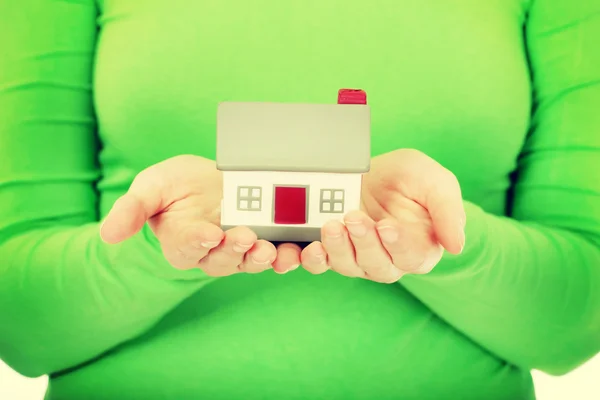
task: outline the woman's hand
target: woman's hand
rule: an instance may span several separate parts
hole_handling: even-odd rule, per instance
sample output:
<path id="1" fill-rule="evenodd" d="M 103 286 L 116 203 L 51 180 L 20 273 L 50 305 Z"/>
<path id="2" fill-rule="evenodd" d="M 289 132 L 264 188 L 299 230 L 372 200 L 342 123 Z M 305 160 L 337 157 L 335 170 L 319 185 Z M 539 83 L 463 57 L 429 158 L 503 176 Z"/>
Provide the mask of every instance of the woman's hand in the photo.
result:
<path id="1" fill-rule="evenodd" d="M 351 211 L 344 217 L 344 223 L 330 221 L 322 228 L 322 242 L 313 242 L 303 250 L 301 257 L 302 264 L 309 272 L 322 273 L 330 269 L 351 277 L 359 277 L 385 283 L 395 282 L 407 273 L 422 274 L 430 272 L 441 259 L 444 249 L 455 254 L 461 253 L 464 243 L 465 214 L 459 184 L 454 175 L 432 159 L 418 151 L 402 149 L 376 157 L 372 160 L 371 169 L 363 178 L 361 211 Z"/>
<path id="2" fill-rule="evenodd" d="M 269 241 L 257 240 L 256 234 L 246 227 L 239 227 L 223 232 L 220 227 L 220 204 L 222 196 L 222 176 L 212 161 L 196 156 L 186 155 L 172 158 L 148 168 L 136 177 L 127 193 L 118 199 L 106 218 L 101 229 L 102 239 L 109 243 L 118 243 L 140 231 L 146 222 L 159 240 L 165 257 L 177 269 L 201 268 L 210 276 L 225 276 L 240 272 L 257 273 L 271 268 L 276 259 L 277 271 L 283 272 L 298 264 L 298 250 L 290 246 L 282 246 L 279 251 Z"/>

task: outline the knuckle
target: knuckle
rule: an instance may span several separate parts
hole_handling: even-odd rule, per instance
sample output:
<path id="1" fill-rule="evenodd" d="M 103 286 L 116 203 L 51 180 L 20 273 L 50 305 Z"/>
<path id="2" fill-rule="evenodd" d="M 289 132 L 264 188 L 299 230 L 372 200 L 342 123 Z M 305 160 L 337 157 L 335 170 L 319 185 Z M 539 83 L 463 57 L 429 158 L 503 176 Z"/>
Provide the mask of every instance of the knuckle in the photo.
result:
<path id="1" fill-rule="evenodd" d="M 155 182 L 162 175 L 158 172 L 158 168 L 154 165 L 143 170 L 136 175 L 133 181 L 132 186 L 146 186 L 151 182 Z"/>
<path id="2" fill-rule="evenodd" d="M 419 150 L 414 148 L 411 148 L 406 150 L 408 155 L 410 156 L 417 157 L 421 157 L 426 156 L 424 155 L 426 154 Z"/>
<path id="3" fill-rule="evenodd" d="M 454 189 L 460 189 L 460 185 L 459 181 L 457 177 L 453 172 L 446 168 L 442 168 L 440 175 L 440 179 L 445 183 L 444 187 Z M 435 189 L 444 191 L 445 189 L 436 184 L 434 187 Z"/>
<path id="4" fill-rule="evenodd" d="M 165 191 L 170 190 L 173 180 L 168 177 L 166 172 L 162 169 L 160 164 L 155 164 L 138 173 L 134 179 L 132 186 L 134 186 L 140 189 L 140 191 L 145 190 L 152 188 L 159 188 Z"/>
<path id="5" fill-rule="evenodd" d="M 447 170 L 449 175 L 448 176 L 449 181 L 455 186 L 458 187 L 460 187 L 460 183 L 457 176 L 449 170 Z"/>
<path id="6" fill-rule="evenodd" d="M 165 161 L 165 163 L 173 164 L 174 165 L 179 166 L 180 163 L 187 163 L 191 161 L 192 161 L 192 156 L 187 154 L 182 154 L 174 156 L 173 157 Z"/>
<path id="7" fill-rule="evenodd" d="M 397 150 L 396 149 L 396 154 L 400 154 L 404 158 L 410 157 L 413 156 L 420 156 L 424 153 L 414 148 L 402 148 Z"/>

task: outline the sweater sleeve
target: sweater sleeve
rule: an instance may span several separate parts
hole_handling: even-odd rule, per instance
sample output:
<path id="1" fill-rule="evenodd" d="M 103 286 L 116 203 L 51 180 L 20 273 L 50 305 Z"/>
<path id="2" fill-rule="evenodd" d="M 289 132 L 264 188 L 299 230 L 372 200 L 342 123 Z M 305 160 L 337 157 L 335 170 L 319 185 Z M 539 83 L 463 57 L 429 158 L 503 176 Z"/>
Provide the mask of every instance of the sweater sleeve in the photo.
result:
<path id="1" fill-rule="evenodd" d="M 532 127 L 522 151 L 512 193 L 509 217 L 493 216 L 467 202 L 467 246 L 461 256 L 447 255 L 430 276 L 409 276 L 401 283 L 441 317 L 488 350 L 512 364 L 527 369 L 538 369 L 556 375 L 568 372 L 600 351 L 600 50 L 600 0 L 573 1 L 565 0 L 533 0 L 524 32 L 531 66 L 535 105 L 532 120 Z"/>
<path id="2" fill-rule="evenodd" d="M 176 271 L 167 264 L 154 237 L 147 229 L 121 245 L 108 246 L 99 239 L 97 216 L 97 195 L 94 184 L 100 173 L 96 159 L 98 149 L 91 89 L 94 53 L 97 33 L 95 4 L 93 0 L 22 0 L 18 2 L 0 1 L 0 358 L 23 375 L 34 376 L 55 372 L 78 365 L 143 332 L 209 280 L 201 271 Z"/>

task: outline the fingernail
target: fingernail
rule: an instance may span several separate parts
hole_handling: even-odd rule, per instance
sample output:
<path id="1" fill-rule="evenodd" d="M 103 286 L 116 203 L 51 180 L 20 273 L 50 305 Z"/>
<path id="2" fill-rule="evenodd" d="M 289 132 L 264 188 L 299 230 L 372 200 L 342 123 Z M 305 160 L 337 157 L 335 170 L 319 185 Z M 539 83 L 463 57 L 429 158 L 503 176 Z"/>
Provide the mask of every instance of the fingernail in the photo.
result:
<path id="1" fill-rule="evenodd" d="M 383 242 L 391 244 L 397 241 L 399 236 L 395 228 L 390 226 L 382 226 L 377 229 L 380 237 Z"/>
<path id="2" fill-rule="evenodd" d="M 218 241 L 205 241 L 199 243 L 199 246 L 195 245 L 195 247 L 202 247 L 206 248 L 211 249 L 217 246 L 220 242 Z"/>
<path id="3" fill-rule="evenodd" d="M 342 232 L 340 228 L 336 226 L 337 227 L 329 227 L 327 228 L 325 233 L 327 238 L 332 239 L 338 239 L 342 236 Z"/>
<path id="4" fill-rule="evenodd" d="M 252 257 L 253 263 L 262 265 L 271 263 L 269 259 L 265 260 L 259 260 L 254 257 Z"/>
<path id="5" fill-rule="evenodd" d="M 466 238 L 464 228 L 461 227 L 459 231 L 459 242 L 461 247 L 459 253 L 459 254 L 463 252 L 465 246 Z"/>
<path id="6" fill-rule="evenodd" d="M 365 225 L 360 221 L 346 221 L 346 226 L 351 235 L 357 237 L 362 237 L 366 235 L 367 231 L 367 229 Z"/>
<path id="7" fill-rule="evenodd" d="M 247 245 L 239 243 L 235 242 L 237 243 L 234 243 L 233 248 L 234 251 L 240 253 L 244 253 L 248 251 L 252 246 L 253 245 Z"/>
<path id="8" fill-rule="evenodd" d="M 393 281 L 397 282 L 398 281 L 406 274 L 394 266 L 392 264 L 392 270 L 394 274 L 394 276 Z"/>
<path id="9" fill-rule="evenodd" d="M 299 266 L 299 264 L 296 264 L 292 266 L 286 271 L 286 273 L 289 272 L 296 270 Z"/>
<path id="10" fill-rule="evenodd" d="M 424 260 L 422 264 L 417 268 L 414 271 L 415 274 L 424 274 L 430 271 L 430 265 L 428 264 L 428 260 Z"/>
<path id="11" fill-rule="evenodd" d="M 317 254 L 313 256 L 315 257 L 314 258 L 317 264 L 323 264 L 325 261 L 325 255 L 323 254 Z"/>

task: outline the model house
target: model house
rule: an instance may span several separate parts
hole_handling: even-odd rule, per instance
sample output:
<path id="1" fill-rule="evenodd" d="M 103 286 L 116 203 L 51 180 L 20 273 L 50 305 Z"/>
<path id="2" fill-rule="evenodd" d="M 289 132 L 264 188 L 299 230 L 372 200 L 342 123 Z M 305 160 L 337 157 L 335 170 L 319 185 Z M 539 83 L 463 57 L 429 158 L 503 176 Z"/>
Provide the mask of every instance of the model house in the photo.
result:
<path id="1" fill-rule="evenodd" d="M 370 108 L 366 104 L 365 92 L 354 90 L 343 90 L 339 93 L 338 104 L 301 104 L 246 102 L 227 102 L 219 104 L 217 120 L 217 168 L 223 172 L 223 195 L 221 213 L 221 222 L 223 229 L 239 226 L 249 226 L 262 240 L 303 242 L 320 240 L 320 230 L 324 223 L 332 219 L 342 220 L 344 213 L 359 208 L 362 176 L 370 168 Z"/>

